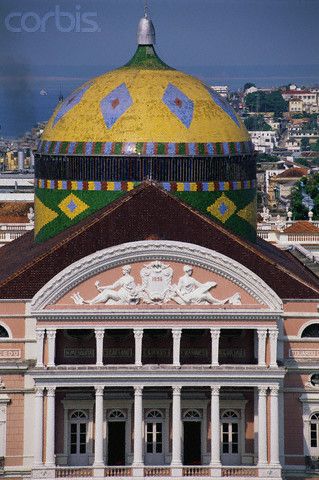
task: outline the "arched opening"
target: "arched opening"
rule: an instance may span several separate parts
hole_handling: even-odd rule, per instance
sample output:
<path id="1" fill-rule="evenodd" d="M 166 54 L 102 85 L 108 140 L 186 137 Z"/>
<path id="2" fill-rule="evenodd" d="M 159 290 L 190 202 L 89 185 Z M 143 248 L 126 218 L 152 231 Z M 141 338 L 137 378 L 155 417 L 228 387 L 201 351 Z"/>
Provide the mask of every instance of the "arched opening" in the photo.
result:
<path id="1" fill-rule="evenodd" d="M 164 462 L 164 417 L 163 413 L 159 410 L 152 409 L 147 412 L 145 418 L 145 436 L 146 444 L 145 449 L 146 453 L 145 458 L 145 463 L 149 465 L 162 465 Z"/>
<path id="2" fill-rule="evenodd" d="M 84 411 L 80 410 L 76 410 L 71 413 L 69 419 L 69 445 L 70 465 L 87 465 L 88 459 L 88 416 Z"/>
<path id="3" fill-rule="evenodd" d="M 301 335 L 301 338 L 308 338 L 306 337 L 313 338 L 319 338 L 319 324 L 315 323 L 312 324 L 307 326 L 303 331 Z"/>
<path id="4" fill-rule="evenodd" d="M 0 325 L 0 339 L 3 338 L 9 338 L 9 334 L 7 330 L 4 326 Z"/>

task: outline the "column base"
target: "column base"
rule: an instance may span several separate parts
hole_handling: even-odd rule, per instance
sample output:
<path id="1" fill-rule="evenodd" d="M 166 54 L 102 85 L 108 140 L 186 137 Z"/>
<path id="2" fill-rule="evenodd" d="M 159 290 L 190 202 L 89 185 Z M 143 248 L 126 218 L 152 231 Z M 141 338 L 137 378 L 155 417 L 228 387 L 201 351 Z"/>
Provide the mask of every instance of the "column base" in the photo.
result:
<path id="1" fill-rule="evenodd" d="M 40 480 L 51 479 L 55 479 L 55 467 L 37 466 L 35 467 L 34 467 L 31 474 L 31 478 L 34 479 Z"/>
<path id="2" fill-rule="evenodd" d="M 176 465 L 171 465 L 171 476 L 174 477 L 182 477 L 182 465 L 180 464 L 174 464 Z"/>
<path id="3" fill-rule="evenodd" d="M 215 464 L 210 464 L 209 466 L 211 470 L 211 477 L 214 478 L 221 478 L 222 473 L 221 470 L 221 463 L 213 463 Z"/>
<path id="4" fill-rule="evenodd" d="M 93 465 L 93 474 L 94 478 L 104 478 L 104 465 Z"/>
<path id="5" fill-rule="evenodd" d="M 137 463 L 132 465 L 133 469 L 133 477 L 139 477 L 144 478 L 144 465 L 143 463 L 137 464 Z"/>
<path id="6" fill-rule="evenodd" d="M 260 464 L 262 465 L 257 465 L 257 466 L 259 473 L 259 478 L 276 479 L 281 479 L 282 477 L 282 469 L 280 464 Z"/>

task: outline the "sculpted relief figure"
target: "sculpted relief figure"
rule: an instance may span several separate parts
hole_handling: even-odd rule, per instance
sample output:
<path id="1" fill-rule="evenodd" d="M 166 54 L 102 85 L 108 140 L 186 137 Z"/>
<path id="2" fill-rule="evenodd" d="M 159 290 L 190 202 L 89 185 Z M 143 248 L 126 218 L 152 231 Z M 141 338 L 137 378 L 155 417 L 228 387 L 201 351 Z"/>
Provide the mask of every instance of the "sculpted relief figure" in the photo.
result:
<path id="1" fill-rule="evenodd" d="M 135 280 L 131 274 L 131 266 L 127 265 L 122 268 L 122 277 L 111 285 L 102 286 L 98 280 L 95 285 L 99 293 L 92 299 L 86 300 L 77 292 L 71 296 L 75 304 L 81 305 L 86 304 L 92 305 L 99 304 L 108 304 L 135 305 L 140 303 L 153 304 L 164 304 L 172 301 L 180 305 L 199 304 L 205 304 L 222 305 L 224 304 L 241 305 L 241 298 L 239 293 L 235 293 L 233 296 L 220 300 L 213 297 L 209 291 L 217 285 L 214 281 L 202 283 L 197 280 L 193 277 L 193 267 L 186 265 L 183 268 L 184 274 L 179 280 L 177 284 L 172 284 L 173 270 L 170 266 L 158 261 L 146 265 L 142 268 L 140 273 L 142 281 L 140 285 L 136 284 Z"/>
<path id="2" fill-rule="evenodd" d="M 140 300 L 140 296 L 139 289 L 135 282 L 134 278 L 130 275 L 131 271 L 131 265 L 127 265 L 122 268 L 122 277 L 111 285 L 105 286 L 100 285 L 99 281 L 95 282 L 95 286 L 100 293 L 90 300 L 84 300 L 78 291 L 71 297 L 76 304 L 88 304 L 92 305 L 104 303 L 121 304 L 138 304 Z"/>
<path id="3" fill-rule="evenodd" d="M 188 265 L 183 266 L 184 275 L 180 278 L 175 290 L 176 294 L 175 301 L 180 304 L 212 304 L 217 305 L 229 303 L 235 305 L 241 305 L 241 298 L 239 292 L 230 297 L 223 300 L 219 300 L 214 297 L 208 292 L 217 285 L 214 281 L 203 283 L 201 283 L 192 276 L 193 272 L 193 268 Z"/>

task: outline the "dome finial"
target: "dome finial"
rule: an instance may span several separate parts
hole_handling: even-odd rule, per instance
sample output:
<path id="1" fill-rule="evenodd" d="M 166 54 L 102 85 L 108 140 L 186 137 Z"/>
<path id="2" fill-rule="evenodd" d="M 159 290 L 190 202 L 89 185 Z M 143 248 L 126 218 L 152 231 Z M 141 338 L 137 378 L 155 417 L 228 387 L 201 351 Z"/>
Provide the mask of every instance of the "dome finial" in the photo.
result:
<path id="1" fill-rule="evenodd" d="M 148 0 L 144 0 L 144 17 L 140 21 L 138 26 L 137 39 L 138 45 L 155 45 L 156 41 L 155 40 L 155 31 L 154 26 L 151 19 L 150 20 L 149 11 Z"/>

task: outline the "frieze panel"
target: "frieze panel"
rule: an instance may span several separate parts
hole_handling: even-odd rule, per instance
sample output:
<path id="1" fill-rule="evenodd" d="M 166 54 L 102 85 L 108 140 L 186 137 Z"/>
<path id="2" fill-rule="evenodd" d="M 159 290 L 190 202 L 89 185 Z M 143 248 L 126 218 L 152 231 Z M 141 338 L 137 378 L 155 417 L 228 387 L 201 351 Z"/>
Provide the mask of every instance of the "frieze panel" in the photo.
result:
<path id="1" fill-rule="evenodd" d="M 173 283 L 173 277 L 174 271 L 170 264 L 166 264 L 159 261 L 155 261 L 145 265 L 139 271 L 140 283 L 132 274 L 132 265 L 126 265 L 122 267 L 122 276 L 113 283 L 109 285 L 102 285 L 98 279 L 94 284 L 98 292 L 92 299 L 84 299 L 79 292 L 73 293 L 70 298 L 78 305 L 86 304 L 91 305 L 102 304 L 119 305 L 158 304 L 175 303 L 179 305 L 223 305 L 227 304 L 236 305 L 241 305 L 241 296 L 239 292 L 236 292 L 230 296 L 222 299 L 218 299 L 211 294 L 211 290 L 217 286 L 216 282 L 212 280 L 204 282 L 201 282 L 193 276 L 193 267 L 189 265 L 183 265 L 183 275 L 179 277 L 177 283 Z"/>
<path id="2" fill-rule="evenodd" d="M 210 312 L 227 309 L 233 312 L 241 312 L 250 308 L 266 310 L 275 314 L 282 312 L 282 301 L 261 278 L 239 263 L 215 251 L 191 244 L 171 241 L 152 240 L 127 243 L 99 251 L 74 263 L 62 271 L 51 280 L 36 294 L 31 304 L 31 313 L 37 316 L 46 310 L 56 311 L 67 310 L 71 312 L 88 311 L 112 311 L 116 313 L 128 307 L 132 315 L 138 315 L 139 310 L 145 309 L 164 312 L 166 306 L 185 312 L 198 305 Z"/>

